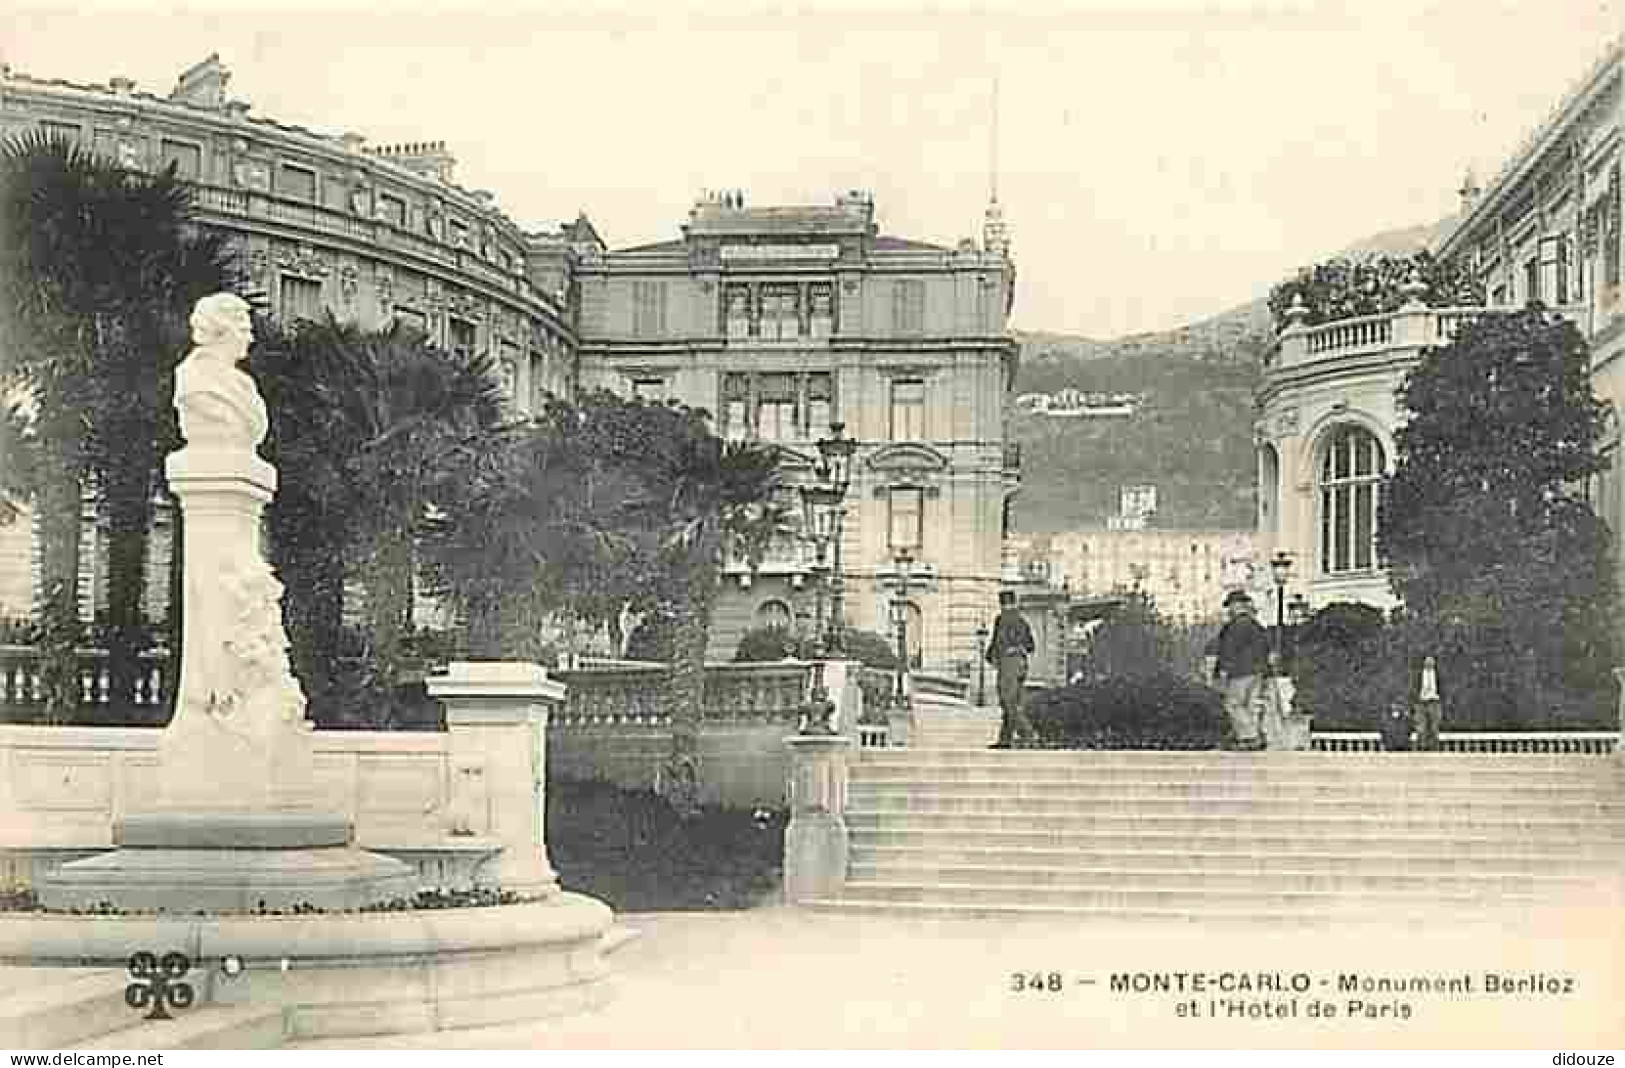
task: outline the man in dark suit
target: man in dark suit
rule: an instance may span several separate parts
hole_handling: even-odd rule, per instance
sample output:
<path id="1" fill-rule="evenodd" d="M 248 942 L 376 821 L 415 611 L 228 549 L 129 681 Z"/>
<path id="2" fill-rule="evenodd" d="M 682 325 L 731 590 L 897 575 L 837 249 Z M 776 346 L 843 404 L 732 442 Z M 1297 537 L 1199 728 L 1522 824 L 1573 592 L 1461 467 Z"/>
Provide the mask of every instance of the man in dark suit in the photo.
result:
<path id="1" fill-rule="evenodd" d="M 1016 608 L 1016 596 L 1011 590 L 1000 593 L 1000 609 L 984 659 L 996 669 L 997 687 L 1002 715 L 997 747 L 1007 747 L 1011 744 L 1031 737 L 1033 731 L 1025 709 L 1025 684 L 1029 658 L 1036 648 L 1030 626 Z"/>
<path id="2" fill-rule="evenodd" d="M 1229 617 L 1217 636 L 1215 677 L 1223 683 L 1224 705 L 1235 739 L 1225 747 L 1243 750 L 1261 750 L 1267 745 L 1261 734 L 1257 704 L 1261 684 L 1269 669 L 1270 645 L 1267 633 L 1254 617 L 1252 599 L 1243 591 L 1236 590 L 1227 595 L 1223 603 Z"/>

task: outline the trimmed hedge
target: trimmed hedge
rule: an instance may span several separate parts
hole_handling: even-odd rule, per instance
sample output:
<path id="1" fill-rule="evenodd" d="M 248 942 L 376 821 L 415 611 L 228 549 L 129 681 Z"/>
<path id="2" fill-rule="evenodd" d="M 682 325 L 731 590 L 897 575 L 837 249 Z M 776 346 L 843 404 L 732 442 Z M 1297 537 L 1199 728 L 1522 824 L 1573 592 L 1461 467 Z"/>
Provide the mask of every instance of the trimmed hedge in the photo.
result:
<path id="1" fill-rule="evenodd" d="M 1107 677 L 1043 691 L 1031 698 L 1031 718 L 1041 746 L 1086 749 L 1159 749 L 1200 750 L 1217 748 L 1227 735 L 1222 694 L 1167 670 L 1131 677 Z"/>

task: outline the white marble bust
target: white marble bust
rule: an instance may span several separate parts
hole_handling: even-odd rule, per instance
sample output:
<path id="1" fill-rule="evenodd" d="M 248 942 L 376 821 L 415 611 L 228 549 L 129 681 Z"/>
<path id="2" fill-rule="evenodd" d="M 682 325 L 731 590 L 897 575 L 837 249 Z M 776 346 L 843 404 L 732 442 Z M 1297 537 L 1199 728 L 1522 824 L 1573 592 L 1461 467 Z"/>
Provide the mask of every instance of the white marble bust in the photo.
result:
<path id="1" fill-rule="evenodd" d="M 217 293 L 199 300 L 190 319 L 195 347 L 177 369 L 174 400 L 183 436 L 190 447 L 254 450 L 264 440 L 268 427 L 267 411 L 253 379 L 237 366 L 246 356 L 252 337 L 252 324 L 248 304 L 232 293 Z"/>

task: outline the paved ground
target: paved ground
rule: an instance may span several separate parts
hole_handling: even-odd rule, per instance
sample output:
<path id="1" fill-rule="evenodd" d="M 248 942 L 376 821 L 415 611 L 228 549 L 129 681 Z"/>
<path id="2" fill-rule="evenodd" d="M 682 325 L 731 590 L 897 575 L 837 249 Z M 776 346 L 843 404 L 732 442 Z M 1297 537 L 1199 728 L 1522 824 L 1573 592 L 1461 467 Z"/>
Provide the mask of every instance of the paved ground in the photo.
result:
<path id="1" fill-rule="evenodd" d="M 1502 928 L 1408 931 L 1363 928 L 1281 931 L 1188 924 L 1078 923 L 1053 918 L 1011 921 L 932 921 L 817 914 L 774 908 L 741 913 L 627 915 L 621 919 L 643 935 L 615 955 L 618 988 L 615 1003 L 593 1014 L 517 1027 L 345 1043 L 363 1048 L 1124 1047 L 1435 1047 L 1589 1049 L 1625 1047 L 1625 928 L 1617 911 L 1573 910 L 1558 920 L 1509 932 Z M 1161 971 L 1258 974 L 1307 975 L 1307 993 L 1124 993 L 1111 990 L 1111 975 Z M 1371 977 L 1471 977 L 1472 994 L 1339 994 L 1339 977 L 1350 973 Z M 1296 1009 L 1296 1018 L 1210 1018 L 1228 997 L 1257 1012 Z M 1015 991 L 1012 976 L 1037 974 L 1046 987 L 1049 973 L 1060 974 L 1062 990 Z M 1524 982 L 1517 993 L 1488 993 L 1486 972 Z M 1376 1019 L 1346 1015 L 1353 999 L 1389 1013 Z M 1336 1018 L 1308 1018 L 1311 1003 L 1334 1005 Z M 1181 1017 L 1179 1005 L 1193 1001 L 1202 1018 Z"/>

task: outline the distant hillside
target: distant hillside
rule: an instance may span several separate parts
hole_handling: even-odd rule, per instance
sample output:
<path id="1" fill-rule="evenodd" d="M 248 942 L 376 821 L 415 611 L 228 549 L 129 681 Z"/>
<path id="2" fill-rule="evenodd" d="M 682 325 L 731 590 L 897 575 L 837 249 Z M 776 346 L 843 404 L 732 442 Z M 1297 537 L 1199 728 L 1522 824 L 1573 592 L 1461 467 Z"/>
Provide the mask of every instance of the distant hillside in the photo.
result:
<path id="1" fill-rule="evenodd" d="M 1102 524 L 1117 510 L 1119 486 L 1154 483 L 1158 488 L 1158 525 L 1166 527 L 1250 527 L 1254 520 L 1253 395 L 1263 357 L 1273 343 L 1273 328 L 1264 296 L 1252 302 L 1174 330 L 1102 340 L 1045 332 L 1017 332 L 1023 350 L 1014 393 L 1055 392 L 1070 386 L 1083 392 L 1140 393 L 1145 401 L 1133 419 L 1064 419 L 1012 412 L 1012 436 L 1023 445 L 1023 487 L 1015 505 L 1015 527 L 1021 533 L 1040 533 Z M 1435 243 L 1453 219 L 1434 224 L 1385 232 L 1359 241 L 1336 255 L 1355 256 L 1409 253 Z"/>

